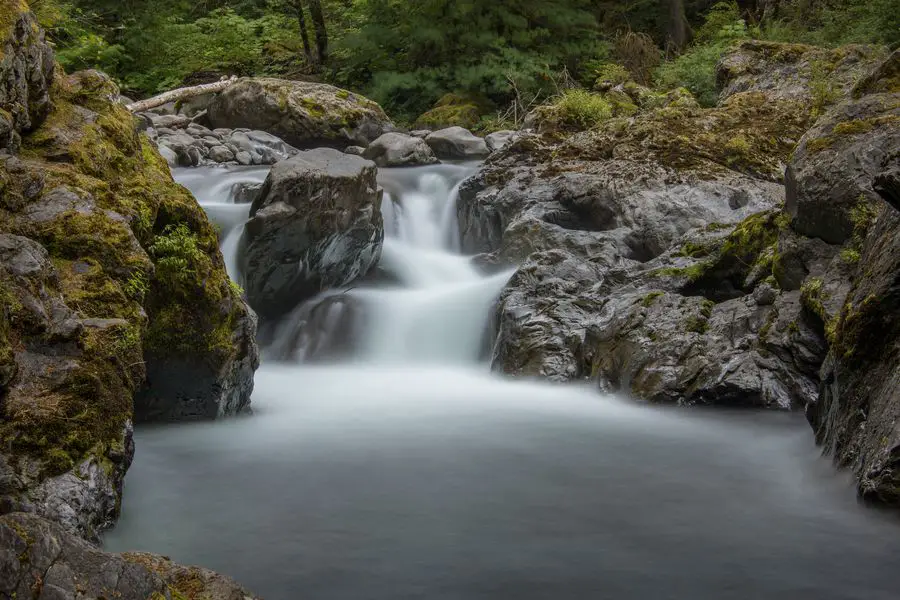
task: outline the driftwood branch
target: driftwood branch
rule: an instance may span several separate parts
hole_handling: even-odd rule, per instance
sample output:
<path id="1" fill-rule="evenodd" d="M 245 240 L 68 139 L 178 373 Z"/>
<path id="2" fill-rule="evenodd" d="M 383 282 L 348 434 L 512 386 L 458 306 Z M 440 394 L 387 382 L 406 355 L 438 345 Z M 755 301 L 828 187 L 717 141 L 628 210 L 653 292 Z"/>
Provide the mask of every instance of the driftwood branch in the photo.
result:
<path id="1" fill-rule="evenodd" d="M 237 77 L 233 77 L 212 83 L 176 89 L 148 99 L 128 104 L 126 108 L 134 113 L 144 112 L 171 102 L 175 102 L 189 98 L 211 93 L 219 92 L 230 86 L 237 81 Z"/>

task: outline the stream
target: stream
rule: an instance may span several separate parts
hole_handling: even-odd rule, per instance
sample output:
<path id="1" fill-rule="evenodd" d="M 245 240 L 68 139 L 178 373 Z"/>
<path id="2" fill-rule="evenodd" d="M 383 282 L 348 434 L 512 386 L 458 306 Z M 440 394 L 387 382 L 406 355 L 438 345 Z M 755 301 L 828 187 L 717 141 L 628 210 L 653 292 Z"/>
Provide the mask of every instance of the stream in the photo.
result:
<path id="1" fill-rule="evenodd" d="M 263 329 L 264 363 L 257 373 L 252 415 L 210 423 L 141 427 L 136 433 L 137 454 L 127 478 L 122 519 L 104 540 L 108 551 L 147 550 L 226 573 L 268 600 L 537 599 L 838 599 L 895 600 L 900 594 L 900 522 L 856 503 L 849 478 L 820 457 L 803 417 L 791 414 L 650 408 L 600 394 L 590 388 L 507 380 L 491 374 L 485 360 L 489 312 L 511 273 L 483 276 L 459 251 L 455 206 L 458 185 L 477 165 L 445 165 L 379 171 L 387 238 L 377 278 L 305 303 L 279 323 Z M 223 251 L 231 276 L 241 281 L 240 237 L 250 206 L 233 202 L 234 184 L 264 181 L 265 168 L 177 170 L 177 179 L 192 191 L 222 231 Z"/>

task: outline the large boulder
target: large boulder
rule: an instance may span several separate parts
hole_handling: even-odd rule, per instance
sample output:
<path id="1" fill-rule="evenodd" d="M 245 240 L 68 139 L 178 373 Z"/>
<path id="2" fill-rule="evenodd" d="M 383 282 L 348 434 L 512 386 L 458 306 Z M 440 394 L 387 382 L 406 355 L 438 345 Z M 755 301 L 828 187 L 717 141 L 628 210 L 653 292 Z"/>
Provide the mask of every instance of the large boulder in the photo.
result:
<path id="1" fill-rule="evenodd" d="M 438 161 L 428 144 L 422 139 L 398 133 L 389 132 L 374 140 L 363 153 L 363 157 L 374 162 L 380 167 L 396 167 L 425 165 L 437 163 Z"/>
<path id="2" fill-rule="evenodd" d="M 484 140 L 474 135 L 468 130 L 461 127 L 455 126 L 430 133 L 424 140 L 431 148 L 439 159 L 451 159 L 470 160 L 486 157 L 490 152 Z"/>
<path id="3" fill-rule="evenodd" d="M 830 243 L 844 243 L 852 237 L 861 219 L 880 201 L 872 186 L 875 177 L 884 163 L 900 146 L 900 105 L 896 88 L 875 86 L 870 94 L 862 83 L 854 96 L 832 107 L 803 137 L 786 171 L 787 208 L 794 219 L 794 228 L 805 235 L 820 238 Z M 900 49 L 883 62 L 866 81 L 875 82 L 889 80 L 900 68 Z"/>
<path id="4" fill-rule="evenodd" d="M 275 318 L 293 308 L 300 302 L 330 288 L 343 286 L 368 273 L 379 261 L 384 232 L 380 209 L 381 194 L 376 181 L 377 168 L 371 161 L 326 148 L 301 153 L 273 168 L 251 210 L 251 218 L 246 227 L 245 282 L 249 301 L 263 318 Z"/>
<path id="5" fill-rule="evenodd" d="M 107 598 L 177 600 L 186 598 L 220 600 L 254 600 L 254 596 L 232 580 L 204 569 L 178 565 L 163 557 L 149 554 L 117 554 L 107 553 L 68 532 L 57 524 L 29 514 L 15 513 L 0 517 L 0 595 L 4 598 L 41 598 L 65 600 Z"/>
<path id="6" fill-rule="evenodd" d="M 265 131 L 282 139 L 296 148 L 305 149 L 325 146 L 342 149 L 351 145 L 365 145 L 392 129 L 392 124 L 381 108 L 374 102 L 364 97 L 326 84 L 283 80 L 271 78 L 249 78 L 240 80 L 219 94 L 208 107 L 208 119 L 214 128 L 245 128 Z"/>

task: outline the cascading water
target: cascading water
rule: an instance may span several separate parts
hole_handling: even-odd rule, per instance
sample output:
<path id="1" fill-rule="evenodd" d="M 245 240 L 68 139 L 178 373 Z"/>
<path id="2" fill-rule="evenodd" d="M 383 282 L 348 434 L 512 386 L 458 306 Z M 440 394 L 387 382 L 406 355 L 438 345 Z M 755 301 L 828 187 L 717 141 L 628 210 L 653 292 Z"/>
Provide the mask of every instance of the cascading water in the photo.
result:
<path id="1" fill-rule="evenodd" d="M 496 600 L 670 599 L 725 600 L 893 600 L 900 585 L 900 540 L 895 523 L 855 505 L 848 481 L 817 456 L 808 427 L 795 415 L 652 410 L 583 389 L 508 381 L 490 375 L 480 357 L 488 310 L 509 275 L 483 276 L 457 249 L 454 191 L 473 166 L 468 164 L 381 171 L 387 237 L 378 275 L 348 290 L 335 290 L 302 305 L 273 329 L 265 363 L 257 374 L 253 417 L 202 424 L 141 428 L 136 432 L 137 454 L 127 480 L 123 517 L 104 542 L 110 550 L 147 550 L 229 574 L 269 600 Z M 234 203 L 236 184 L 262 182 L 264 168 L 178 171 L 223 232 L 223 252 L 236 278 L 238 239 L 250 205 Z"/>

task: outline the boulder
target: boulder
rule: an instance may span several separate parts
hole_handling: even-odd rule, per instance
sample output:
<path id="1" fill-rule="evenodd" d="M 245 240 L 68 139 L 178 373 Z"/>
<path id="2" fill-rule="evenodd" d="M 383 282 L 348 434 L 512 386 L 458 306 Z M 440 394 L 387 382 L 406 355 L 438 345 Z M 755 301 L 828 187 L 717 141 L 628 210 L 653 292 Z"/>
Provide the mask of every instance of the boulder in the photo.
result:
<path id="1" fill-rule="evenodd" d="M 485 157 L 490 153 L 484 140 L 476 136 L 466 129 L 457 126 L 437 131 L 430 134 L 424 139 L 431 148 L 439 159 L 477 159 Z"/>
<path id="2" fill-rule="evenodd" d="M 254 600 L 254 595 L 229 579 L 205 569 L 178 565 L 163 557 L 147 554 L 119 554 L 107 553 L 64 530 L 59 525 L 29 514 L 16 513 L 0 516 L 0 596 L 6 598 L 50 598 L 64 600 L 87 598 L 151 598 L 163 600 L 177 600 L 183 598 L 208 598 L 218 600 Z"/>
<path id="3" fill-rule="evenodd" d="M 372 142 L 365 150 L 362 156 L 367 159 L 373 161 L 380 167 L 391 167 L 414 166 L 433 164 L 439 162 L 428 144 L 422 139 L 403 134 L 390 132 L 383 135 Z"/>
<path id="4" fill-rule="evenodd" d="M 279 137 L 296 148 L 305 149 L 323 146 L 343 149 L 350 145 L 365 145 L 393 128 L 391 122 L 377 104 L 361 96 L 326 84 L 283 80 L 270 78 L 249 78 L 240 80 L 219 94 L 209 106 L 208 118 L 214 128 L 246 128 L 260 130 Z"/>
<path id="5" fill-rule="evenodd" d="M 248 300 L 264 319 L 275 318 L 294 308 L 297 304 L 327 289 L 345 285 L 367 274 L 379 261 L 384 232 L 380 210 L 381 196 L 376 180 L 376 166 L 372 162 L 331 149 L 324 148 L 305 152 L 274 166 L 251 210 L 251 217 L 246 227 L 245 273 Z"/>
<path id="6" fill-rule="evenodd" d="M 889 89 L 880 90 L 845 100 L 832 108 L 803 136 L 786 172 L 786 206 L 794 220 L 794 228 L 802 234 L 836 244 L 844 243 L 852 237 L 860 221 L 871 217 L 873 207 L 881 202 L 873 188 L 874 179 L 885 162 L 900 145 L 900 106 L 897 102 L 897 93 Z M 896 51 L 869 76 L 871 81 L 888 78 L 900 68 L 900 51 Z"/>
<path id="7" fill-rule="evenodd" d="M 490 152 L 495 152 L 504 148 L 516 133 L 515 131 L 504 130 L 502 131 L 498 131 L 490 134 L 485 137 L 485 142 Z"/>

